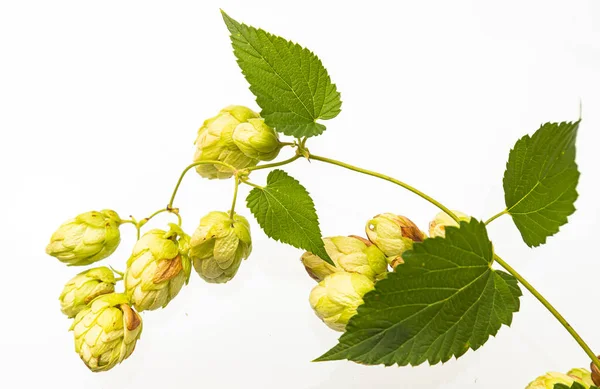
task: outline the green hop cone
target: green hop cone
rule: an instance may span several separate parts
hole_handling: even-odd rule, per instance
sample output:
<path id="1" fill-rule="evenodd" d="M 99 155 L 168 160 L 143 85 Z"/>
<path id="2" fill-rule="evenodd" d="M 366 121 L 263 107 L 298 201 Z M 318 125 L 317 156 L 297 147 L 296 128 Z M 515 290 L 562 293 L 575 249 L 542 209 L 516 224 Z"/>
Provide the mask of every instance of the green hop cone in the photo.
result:
<path id="1" fill-rule="evenodd" d="M 218 115 L 205 121 L 200 129 L 195 143 L 197 148 L 194 157 L 194 162 L 207 161 L 218 161 L 226 163 L 238 169 L 242 169 L 254 166 L 260 161 L 256 158 L 250 157 L 242 152 L 235 143 L 233 139 L 233 133 L 237 126 L 251 119 L 259 119 L 259 114 L 243 106 L 229 106 L 220 111 Z M 223 179 L 230 178 L 233 174 L 230 168 L 217 164 L 201 164 L 196 167 L 196 171 L 203 177 L 211 179 Z"/>
<path id="2" fill-rule="evenodd" d="M 326 251 L 337 266 L 335 267 L 329 264 L 317 256 L 309 252 L 305 252 L 301 258 L 307 272 L 313 279 L 320 282 L 327 276 L 333 273 L 342 271 L 362 274 L 374 281 L 382 278 L 387 273 L 388 269 L 386 258 L 383 252 L 369 241 L 363 238 L 356 236 L 336 236 L 323 239 Z"/>
<path id="3" fill-rule="evenodd" d="M 556 372 L 549 372 L 544 375 L 537 378 L 528 385 L 525 389 L 554 389 L 554 384 L 561 384 L 565 385 L 570 388 L 574 382 L 580 383 L 584 388 L 589 389 L 590 386 L 576 377 L 569 376 L 569 375 Z"/>
<path id="4" fill-rule="evenodd" d="M 397 215 L 390 213 L 385 213 L 376 216 L 367 222 L 365 230 L 369 240 L 382 250 L 387 257 L 390 264 L 394 269 L 398 264 L 403 263 L 402 254 L 406 251 L 412 249 L 414 242 L 421 242 L 427 237 L 411 220 L 403 216 Z"/>
<path id="5" fill-rule="evenodd" d="M 142 323 L 141 318 L 129 305 L 127 295 L 113 293 L 100 296 L 93 300 L 88 307 L 78 313 L 73 322 L 71 329 L 74 334 L 76 352 L 91 371 L 96 372 L 109 370 L 130 356 L 133 351 L 142 331 Z"/>
<path id="6" fill-rule="evenodd" d="M 136 310 L 140 311 L 157 309 L 166 306 L 180 291 L 184 284 L 188 282 L 191 271 L 191 263 L 188 256 L 189 246 L 189 238 L 176 224 L 170 224 L 170 229 L 166 231 L 156 229 L 149 231 L 142 236 L 134 246 L 132 254 L 127 263 L 127 269 L 125 275 L 125 292 Z"/>
<path id="7" fill-rule="evenodd" d="M 374 289 L 374 282 L 366 276 L 356 273 L 336 272 L 327 276 L 317 285 L 312 289 L 309 299 L 310 304 L 318 317 L 330 328 L 337 331 L 344 331 L 346 325 L 352 316 L 356 314 L 357 307 L 363 303 L 363 296 L 368 292 Z"/>
<path id="8" fill-rule="evenodd" d="M 444 212 L 440 212 L 435 216 L 434 220 L 430 222 L 429 227 L 429 234 L 431 238 L 438 237 L 445 237 L 445 230 L 446 226 L 454 226 L 458 228 L 459 224 L 447 214 Z M 458 220 L 469 222 L 471 217 L 459 211 L 453 210 L 452 212 L 460 219 Z"/>
<path id="9" fill-rule="evenodd" d="M 589 386 L 593 386 L 595 385 L 592 378 L 592 373 L 588 370 L 581 368 L 575 368 L 566 373 L 568 374 L 567 375 L 577 380 L 577 381 Z"/>
<path id="10" fill-rule="evenodd" d="M 215 211 L 209 213 L 200 220 L 200 224 L 191 237 L 189 254 L 196 272 L 206 281 L 212 283 L 226 283 L 234 277 L 238 270 L 242 260 L 248 258 L 252 249 L 249 223 L 244 217 L 235 214 L 232 221 L 228 213 Z"/>
<path id="11" fill-rule="evenodd" d="M 251 118 L 245 123 L 241 123 L 235 127 L 232 138 L 235 144 L 246 156 L 263 161 L 269 161 L 274 159 L 278 155 L 282 145 L 279 141 L 277 134 L 273 129 L 266 124 L 262 118 Z"/>
<path id="12" fill-rule="evenodd" d="M 81 272 L 67 282 L 59 298 L 61 306 L 61 311 L 70 318 L 74 317 L 89 304 L 88 303 L 100 295 L 112 293 L 114 292 L 116 282 L 113 271 L 106 267 L 98 267 Z"/>
<path id="13" fill-rule="evenodd" d="M 111 210 L 104 210 L 99 212 L 95 211 L 83 213 L 61 225 L 53 234 L 50 242 L 46 248 L 46 253 L 71 266 L 86 266 L 110 256 L 116 249 L 120 242 L 120 233 L 119 228 L 121 220 L 117 213 Z"/>

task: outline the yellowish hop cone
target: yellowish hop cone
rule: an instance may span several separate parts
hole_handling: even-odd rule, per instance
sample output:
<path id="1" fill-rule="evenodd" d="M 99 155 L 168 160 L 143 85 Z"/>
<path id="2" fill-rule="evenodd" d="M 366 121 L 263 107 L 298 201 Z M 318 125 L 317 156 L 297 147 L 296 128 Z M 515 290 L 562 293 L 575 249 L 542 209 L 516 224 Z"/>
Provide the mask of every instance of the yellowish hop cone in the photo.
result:
<path id="1" fill-rule="evenodd" d="M 249 258 L 252 248 L 250 232 L 250 226 L 246 218 L 236 214 L 231 218 L 229 213 L 214 211 L 201 218 L 200 224 L 191 237 L 189 254 L 196 272 L 206 281 L 212 283 L 225 283 L 231 280 L 237 272 L 243 259 Z"/>
<path id="2" fill-rule="evenodd" d="M 70 266 L 85 266 L 103 259 L 112 254 L 120 244 L 120 235 L 119 228 L 121 220 L 117 213 L 111 210 L 104 210 L 99 212 L 95 211 L 83 213 L 61 225 L 54 233 L 46 249 L 46 253 L 56 258 Z"/>
<path id="3" fill-rule="evenodd" d="M 251 118 L 245 123 L 241 123 L 237 125 L 233 133 L 232 137 L 235 144 L 246 156 L 257 159 L 261 161 L 269 161 L 275 158 L 279 153 L 282 146 L 275 131 L 265 123 L 264 119 L 260 118 Z"/>
<path id="4" fill-rule="evenodd" d="M 562 384 L 566 385 L 570 388 L 574 382 L 578 382 L 587 389 L 589 389 L 590 384 L 585 381 L 581 379 L 576 375 L 572 375 L 555 372 L 549 372 L 544 375 L 538 377 L 528 385 L 525 389 L 554 389 L 554 384 Z"/>
<path id="5" fill-rule="evenodd" d="M 130 356 L 134 350 L 142 331 L 142 319 L 129 305 L 127 295 L 114 293 L 100 296 L 93 300 L 88 307 L 78 313 L 73 322 L 71 329 L 74 335 L 75 345 L 75 350 L 86 365 L 92 372 L 97 372 L 109 370 Z"/>
<path id="6" fill-rule="evenodd" d="M 188 282 L 191 270 L 191 263 L 188 256 L 189 246 L 189 238 L 176 224 L 170 224 L 170 229 L 167 231 L 156 229 L 149 231 L 142 236 L 134 246 L 132 254 L 127 263 L 127 269 L 125 275 L 125 292 L 137 311 L 154 310 L 165 306 L 179 293 L 183 286 Z"/>
<path id="7" fill-rule="evenodd" d="M 270 160 L 276 157 L 279 152 L 281 145 L 274 130 L 266 125 L 260 115 L 246 107 L 232 105 L 221 110 L 218 115 L 205 121 L 200 129 L 195 143 L 197 148 L 194 157 L 194 162 L 207 161 L 217 161 L 226 163 L 238 169 L 242 169 L 254 166 L 261 160 Z M 211 179 L 223 179 L 230 178 L 234 172 L 228 167 L 218 164 L 201 164 L 196 167 L 196 171 L 203 177 Z"/>
<path id="8" fill-rule="evenodd" d="M 380 279 L 387 273 L 388 269 L 386 258 L 383 252 L 368 240 L 357 236 L 336 236 L 332 237 L 323 238 L 325 249 L 336 266 L 332 266 L 316 255 L 310 252 L 306 252 L 302 255 L 301 260 L 308 274 L 317 281 L 321 281 L 327 276 L 333 273 L 342 271 L 362 274 L 368 277 L 372 280 Z"/>
<path id="9" fill-rule="evenodd" d="M 430 222 L 429 227 L 429 234 L 431 238 L 438 237 L 445 237 L 445 227 L 450 226 L 459 227 L 459 225 L 454 219 L 444 212 L 440 212 L 435 216 L 434 220 Z M 469 222 L 471 217 L 459 211 L 453 210 L 452 212 L 460 219 L 458 220 Z"/>
<path id="10" fill-rule="evenodd" d="M 105 294 L 114 293 L 116 282 L 113 271 L 106 267 L 98 267 L 81 272 L 67 282 L 59 298 L 61 306 L 61 311 L 70 318 L 76 316 L 81 310 L 85 309 L 92 300 L 101 295 Z"/>
<path id="11" fill-rule="evenodd" d="M 412 249 L 414 242 L 421 242 L 427 237 L 411 220 L 403 216 L 390 213 L 383 213 L 376 216 L 367 222 L 365 229 L 367 235 L 370 241 L 374 243 L 378 248 L 382 250 L 387 257 L 390 264 L 394 269 L 398 264 L 403 263 L 402 254 L 408 250 Z"/>
<path id="12" fill-rule="evenodd" d="M 595 385 L 592 378 L 592 374 L 589 370 L 582 368 L 574 368 L 567 372 L 567 375 L 589 386 L 593 386 Z"/>
<path id="13" fill-rule="evenodd" d="M 355 315 L 358 307 L 363 303 L 363 296 L 368 292 L 374 289 L 374 282 L 366 276 L 358 273 L 336 272 L 327 276 L 316 286 L 312 289 L 309 299 L 310 304 L 317 316 L 330 328 L 337 331 L 344 331 L 347 324 L 351 317 Z"/>

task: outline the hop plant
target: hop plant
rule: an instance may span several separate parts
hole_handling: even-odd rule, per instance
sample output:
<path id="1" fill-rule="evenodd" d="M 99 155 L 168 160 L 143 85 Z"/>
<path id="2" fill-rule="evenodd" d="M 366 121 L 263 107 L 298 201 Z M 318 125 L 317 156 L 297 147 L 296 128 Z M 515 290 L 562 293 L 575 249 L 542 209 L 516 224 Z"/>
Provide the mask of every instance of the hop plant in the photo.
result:
<path id="1" fill-rule="evenodd" d="M 587 389 L 589 389 L 590 385 L 583 381 L 578 378 L 579 377 L 556 372 L 549 372 L 544 375 L 537 378 L 528 385 L 525 389 L 554 389 L 554 384 L 562 384 L 566 385 L 570 388 L 574 382 L 578 382 Z"/>
<path id="2" fill-rule="evenodd" d="M 149 310 L 167 305 L 188 280 L 192 264 L 203 279 L 220 284 L 232 279 L 252 248 L 248 220 L 234 213 L 240 185 L 252 187 L 245 202 L 268 237 L 306 251 L 301 259 L 310 275 L 319 282 L 312 290 L 308 301 L 316 313 L 330 328 L 347 333 L 317 360 L 347 360 L 367 364 L 401 365 L 438 364 L 480 348 L 504 326 L 509 326 L 520 307 L 521 288 L 527 289 L 554 315 L 592 360 L 592 373 L 577 368 L 567 374 L 549 373 L 533 381 L 528 388 L 554 388 L 555 384 L 589 387 L 591 381 L 600 383 L 600 361 L 585 341 L 529 282 L 495 252 L 488 224 L 504 215 L 510 215 L 527 246 L 537 248 L 558 232 L 574 212 L 579 176 L 576 154 L 576 139 L 581 121 L 542 124 L 538 130 L 519 139 L 509 153 L 503 179 L 504 203 L 498 212 L 483 222 L 456 211 L 464 225 L 459 229 L 445 229 L 460 224 L 442 211 L 429 225 L 430 240 L 406 217 L 388 213 L 375 216 L 367 225 L 368 240 L 356 237 L 335 237 L 324 239 L 315 204 L 307 189 L 280 167 L 302 159 L 336 166 L 393 183 L 413 193 L 444 211 L 449 209 L 439 201 L 399 179 L 310 152 L 306 142 L 327 130 L 326 122 L 341 113 L 341 95 L 319 58 L 310 50 L 285 39 L 237 21 L 222 12 L 238 62 L 264 117 L 243 106 L 229 106 L 202 124 L 196 139 L 195 163 L 183 170 L 167 205 L 144 219 L 121 220 L 114 211 L 89 212 L 65 223 L 53 234 L 47 253 L 70 265 L 87 265 L 111 255 L 119 243 L 119 224 L 128 223 L 135 225 L 138 238 L 149 219 L 165 211 L 177 215 L 181 226 L 178 208 L 173 208 L 175 197 L 185 175 L 193 165 L 201 176 L 213 179 L 235 176 L 231 213 L 212 212 L 204 217 L 191 239 L 177 227 L 147 232 L 136 245 L 125 276 L 125 294 L 114 294 L 114 280 L 92 271 L 81 273 L 68 283 L 61 297 L 62 312 L 74 317 L 72 328 L 77 352 L 92 371 L 108 370 L 131 354 L 142 329 L 141 319 L 134 309 Z M 294 156 L 284 160 L 258 165 L 275 158 L 284 145 L 295 149 Z M 254 171 L 270 169 L 265 186 L 255 181 Z M 407 261 L 393 273 L 387 273 L 387 264 L 394 266 Z M 292 141 L 280 142 L 277 133 L 293 137 Z M 365 301 L 362 296 L 376 287 L 376 291 Z M 356 325 L 346 326 L 354 314 Z"/>
<path id="3" fill-rule="evenodd" d="M 368 292 L 374 289 L 374 282 L 368 277 L 359 273 L 336 272 L 327 276 L 317 285 L 312 289 L 309 299 L 310 304 L 317 316 L 330 328 L 337 331 L 344 331 L 346 325 L 352 316 L 356 314 L 357 307 L 363 303 L 363 296 Z"/>
<path id="4" fill-rule="evenodd" d="M 368 277 L 372 280 L 380 279 L 387 273 L 388 269 L 386 258 L 383 252 L 369 241 L 363 238 L 356 236 L 336 236 L 323 239 L 326 251 L 336 265 L 335 267 L 329 264 L 319 257 L 310 252 L 306 252 L 302 255 L 301 260 L 304 265 L 307 272 L 313 279 L 320 282 L 327 276 L 333 273 L 342 271 L 362 274 Z"/>
<path id="5" fill-rule="evenodd" d="M 189 246 L 189 238 L 176 224 L 170 224 L 170 229 L 166 231 L 156 229 L 146 232 L 134 246 L 132 254 L 127 263 L 127 268 L 125 276 L 125 292 L 137 311 L 154 310 L 166 306 L 180 291 L 184 284 L 188 282 L 191 270 L 191 264 L 188 256 Z"/>
<path id="6" fill-rule="evenodd" d="M 434 220 L 430 222 L 429 227 L 429 234 L 431 238 L 438 237 L 445 237 L 445 227 L 450 226 L 458 227 L 459 225 L 454 219 L 444 212 L 440 212 L 435 216 Z M 452 212 L 462 221 L 470 221 L 471 217 L 461 212 L 453 210 Z"/>
<path id="7" fill-rule="evenodd" d="M 116 281 L 113 271 L 106 267 L 98 267 L 81 272 L 67 282 L 59 298 L 61 306 L 61 311 L 70 318 L 74 317 L 87 306 L 89 302 L 101 295 L 105 294 L 114 293 Z"/>
<path id="8" fill-rule="evenodd" d="M 189 254 L 196 272 L 206 281 L 212 283 L 226 283 L 234 277 L 238 270 L 242 260 L 248 258 L 252 249 L 249 222 L 243 217 L 235 213 L 232 219 L 228 213 L 215 211 L 209 213 L 200 220 L 200 224 L 191 237 Z"/>
<path id="9" fill-rule="evenodd" d="M 119 228 L 121 220 L 117 213 L 111 210 L 104 210 L 99 212 L 95 211 L 83 213 L 61 225 L 52 235 L 50 242 L 46 248 L 46 253 L 56 258 L 70 266 L 86 266 L 110 256 L 116 249 L 120 242 L 120 235 Z"/>
<path id="10" fill-rule="evenodd" d="M 194 162 L 207 161 L 217 161 L 226 163 L 238 169 L 242 169 L 254 166 L 261 160 L 268 160 L 276 157 L 281 147 L 280 143 L 273 129 L 267 126 L 257 113 L 243 106 L 229 106 L 221 110 L 218 115 L 205 121 L 200 129 L 195 143 L 197 147 L 194 157 Z M 196 171 L 203 177 L 211 179 L 217 178 L 222 179 L 230 178 L 234 173 L 230 168 L 217 164 L 201 164 L 196 167 Z"/>
<path id="11" fill-rule="evenodd" d="M 414 242 L 421 242 L 427 237 L 411 220 L 403 216 L 397 215 L 390 213 L 385 213 L 376 216 L 367 222 L 365 230 L 369 240 L 375 244 L 387 257 L 390 264 L 394 269 L 398 264 L 403 263 L 402 254 L 406 251 L 412 249 Z"/>
<path id="12" fill-rule="evenodd" d="M 134 350 L 142 331 L 142 319 L 129 305 L 128 298 L 123 294 L 112 293 L 100 296 L 93 300 L 88 307 L 78 313 L 73 322 L 71 329 L 74 334 L 76 352 L 91 371 L 96 372 L 109 370 L 130 356 Z"/>

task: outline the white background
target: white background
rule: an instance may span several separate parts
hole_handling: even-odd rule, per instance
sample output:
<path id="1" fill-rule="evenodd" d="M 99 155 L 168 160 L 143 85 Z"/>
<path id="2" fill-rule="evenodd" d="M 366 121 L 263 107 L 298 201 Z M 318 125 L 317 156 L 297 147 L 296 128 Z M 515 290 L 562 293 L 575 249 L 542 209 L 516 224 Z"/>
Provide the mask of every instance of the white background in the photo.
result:
<path id="1" fill-rule="evenodd" d="M 106 208 L 141 218 L 164 206 L 182 169 L 191 161 L 196 131 L 203 121 L 228 104 L 243 104 L 258 109 L 235 62 L 219 6 L 233 17 L 303 44 L 319 54 L 342 94 L 343 112 L 327 124 L 327 133 L 308 142 L 313 152 L 391 174 L 425 191 L 452 208 L 484 219 L 503 209 L 502 177 L 509 149 L 520 136 L 535 131 L 542 122 L 578 119 L 580 99 L 584 115 L 577 146 L 581 174 L 576 214 L 546 246 L 528 250 L 509 217 L 502 217 L 488 228 L 497 251 L 545 294 L 599 353 L 597 281 L 600 273 L 598 183 L 600 163 L 600 2 L 596 1 L 367 1 L 255 1 L 37 1 L 4 1 L 0 3 L 0 159 L 2 219 L 1 232 L 0 387 L 9 388 L 350 388 L 521 388 L 543 372 L 589 365 L 586 355 L 543 307 L 526 292 L 511 329 L 505 327 L 481 349 L 437 367 L 368 367 L 346 362 L 314 363 L 309 362 L 335 344 L 338 334 L 327 329 L 313 314 L 306 299 L 313 284 L 299 263 L 300 251 L 267 239 L 253 221 L 254 252 L 233 281 L 225 285 L 209 285 L 196 276 L 167 309 L 143 314 L 145 329 L 133 356 L 109 373 L 91 374 L 74 353 L 70 322 L 60 313 L 57 298 L 64 283 L 81 268 L 68 268 L 43 252 L 51 233 L 61 222 L 83 211 Z M 309 189 L 317 205 L 324 235 L 362 234 L 364 223 L 378 212 L 405 214 L 424 229 L 437 209 L 399 187 L 316 162 L 300 161 L 286 169 Z M 193 172 L 186 177 L 176 202 L 184 217 L 184 228 L 191 233 L 202 215 L 212 210 L 226 210 L 230 204 L 232 181 L 203 181 Z M 135 240 L 133 227 L 124 225 L 122 245 L 108 263 L 121 269 Z M 153 227 L 162 227 L 170 217 L 156 218 Z M 251 219 L 241 200 L 238 211 Z M 264 171 L 252 178 L 264 183 Z"/>

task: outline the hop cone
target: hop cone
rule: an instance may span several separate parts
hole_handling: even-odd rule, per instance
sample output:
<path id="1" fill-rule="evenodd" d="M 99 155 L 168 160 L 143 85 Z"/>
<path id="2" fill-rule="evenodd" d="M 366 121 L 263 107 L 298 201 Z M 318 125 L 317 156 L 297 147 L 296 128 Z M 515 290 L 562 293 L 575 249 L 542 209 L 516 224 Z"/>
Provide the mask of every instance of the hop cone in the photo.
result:
<path id="1" fill-rule="evenodd" d="M 191 237 L 189 254 L 196 272 L 205 280 L 212 283 L 226 283 L 234 277 L 238 270 L 242 260 L 250 255 L 252 247 L 249 222 L 243 217 L 235 214 L 232 221 L 228 213 L 214 211 L 201 218 L 200 224 Z"/>
<path id="2" fill-rule="evenodd" d="M 67 282 L 59 298 L 61 305 L 61 311 L 70 318 L 75 316 L 88 305 L 88 303 L 100 295 L 112 293 L 114 292 L 116 281 L 112 270 L 106 267 L 98 267 L 81 272 Z"/>
<path id="3" fill-rule="evenodd" d="M 385 253 L 391 266 L 395 268 L 398 264 L 403 263 L 402 254 L 406 251 L 412 249 L 414 242 L 422 242 L 426 237 L 424 233 L 409 219 L 403 216 L 388 213 L 384 213 L 376 216 L 367 222 L 366 227 L 366 233 L 370 241 Z"/>
<path id="4" fill-rule="evenodd" d="M 374 289 L 374 282 L 366 276 L 356 273 L 336 272 L 327 276 L 311 291 L 309 299 L 310 304 L 318 317 L 328 326 L 334 330 L 339 331 L 344 331 L 346 325 L 352 316 L 356 314 L 357 307 L 363 303 L 363 296 L 368 292 Z"/>
<path id="5" fill-rule="evenodd" d="M 354 236 L 337 236 L 323 239 L 326 250 L 330 257 L 336 265 L 336 267 L 329 264 L 317 256 L 307 251 L 302 255 L 301 260 L 310 276 L 317 281 L 321 281 L 327 276 L 335 272 L 350 272 L 362 274 L 368 277 L 372 280 L 380 279 L 386 274 L 388 269 L 385 254 L 369 241 L 360 237 Z"/>
<path id="6" fill-rule="evenodd" d="M 235 144 L 246 156 L 263 161 L 269 161 L 277 157 L 282 146 L 275 131 L 265 123 L 263 118 L 250 118 L 246 123 L 242 123 L 236 126 L 232 137 Z"/>
<path id="7" fill-rule="evenodd" d="M 574 382 L 580 383 L 584 388 L 589 389 L 589 385 L 575 376 L 571 376 L 569 375 L 556 372 L 549 372 L 544 375 L 537 378 L 528 385 L 525 389 L 554 389 L 554 384 L 561 384 L 565 385 L 570 388 Z"/>
<path id="8" fill-rule="evenodd" d="M 88 307 L 78 313 L 73 322 L 71 329 L 74 334 L 76 352 L 91 371 L 97 372 L 109 370 L 130 356 L 133 351 L 142 331 L 142 322 L 140 316 L 128 305 L 127 295 L 113 293 L 100 296 L 93 300 Z"/>
<path id="9" fill-rule="evenodd" d="M 61 225 L 53 234 L 50 242 L 46 248 L 46 253 L 57 258 L 70 266 L 84 266 L 106 258 L 114 252 L 119 244 L 120 240 L 119 226 L 122 222 L 117 213 L 111 210 L 104 210 L 100 212 L 94 211 L 83 213 Z"/>
<path id="10" fill-rule="evenodd" d="M 194 157 L 194 162 L 214 160 L 230 164 L 236 168 L 241 169 L 254 166 L 258 163 L 257 159 L 246 156 L 235 144 L 232 137 L 235 129 L 239 124 L 245 122 L 249 119 L 260 117 L 257 113 L 245 107 L 239 106 L 229 106 L 221 111 L 218 115 L 205 121 L 202 127 L 199 129 L 197 138 L 195 143 L 197 147 Z M 211 179 L 217 178 L 221 179 L 230 178 L 233 174 L 230 168 L 217 164 L 204 164 L 196 166 L 196 171 L 203 177 Z"/>
<path id="11" fill-rule="evenodd" d="M 188 281 L 191 270 L 191 264 L 188 256 L 189 244 L 189 238 L 177 225 L 171 224 L 169 231 L 157 229 L 146 232 L 135 245 L 132 254 L 127 263 L 127 268 L 125 276 L 125 292 L 137 311 L 154 310 L 167 305 L 179 292 L 183 286 Z"/>
<path id="12" fill-rule="evenodd" d="M 446 226 L 452 226 L 459 227 L 459 224 L 447 214 L 445 212 L 441 212 L 436 215 L 433 221 L 430 222 L 429 227 L 429 234 L 431 238 L 438 237 L 445 237 L 445 230 Z M 461 212 L 453 210 L 452 212 L 462 221 L 470 221 L 471 218 L 467 215 Z"/>
<path id="13" fill-rule="evenodd" d="M 581 368 L 575 368 L 566 373 L 568 374 L 567 375 L 589 386 L 593 386 L 595 385 L 592 378 L 592 373 L 588 370 Z"/>

